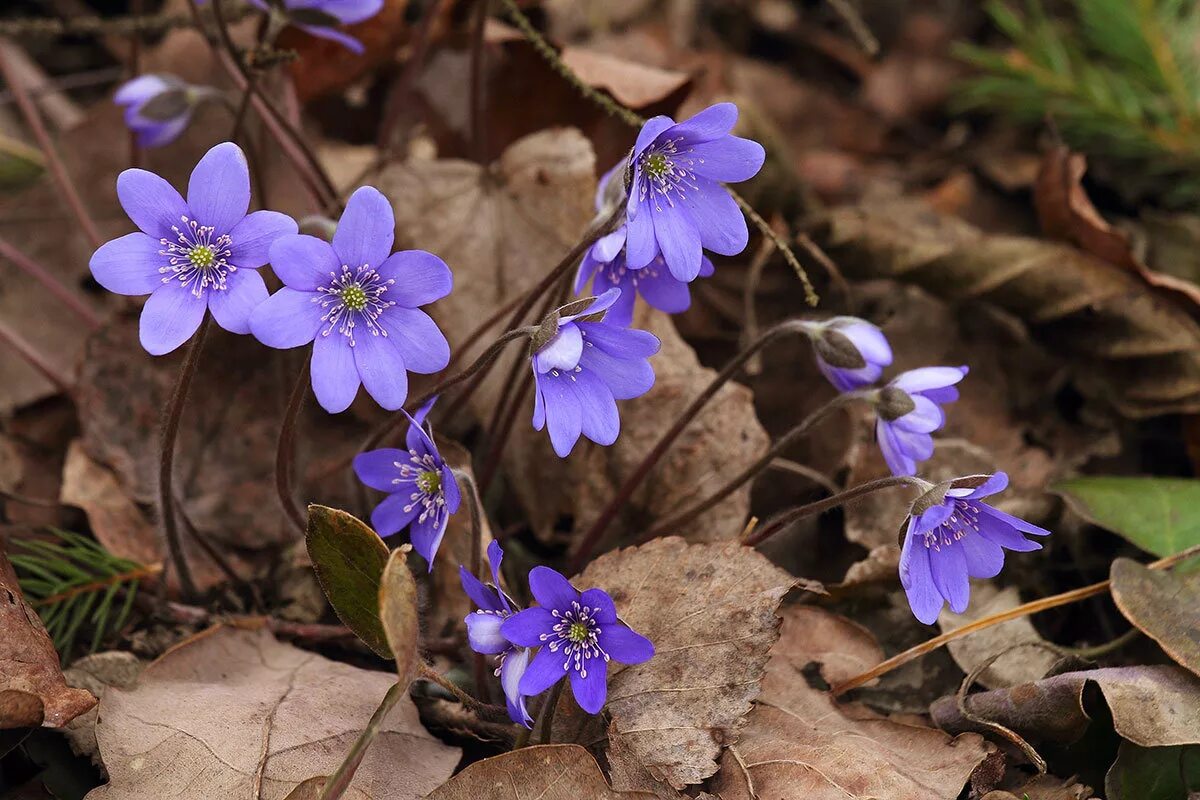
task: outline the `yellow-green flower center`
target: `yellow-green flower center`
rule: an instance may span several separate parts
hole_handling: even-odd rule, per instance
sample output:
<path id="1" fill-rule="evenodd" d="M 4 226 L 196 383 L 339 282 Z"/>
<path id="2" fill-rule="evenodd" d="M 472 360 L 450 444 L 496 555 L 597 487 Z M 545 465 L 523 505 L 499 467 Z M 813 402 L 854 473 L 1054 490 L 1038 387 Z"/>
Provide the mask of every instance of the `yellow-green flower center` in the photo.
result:
<path id="1" fill-rule="evenodd" d="M 566 635 L 567 639 L 577 644 L 582 643 L 589 638 L 590 630 L 589 626 L 582 622 L 572 622 L 568 628 Z"/>
<path id="2" fill-rule="evenodd" d="M 344 306 L 354 311 L 362 311 L 368 306 L 368 297 L 365 291 L 355 283 L 342 289 L 339 294 Z"/>
<path id="3" fill-rule="evenodd" d="M 187 257 L 193 267 L 203 270 L 210 268 L 214 263 L 216 256 L 214 249 L 208 245 L 199 244 L 192 247 L 187 251 Z"/>
<path id="4" fill-rule="evenodd" d="M 667 175 L 673 165 L 664 154 L 659 152 L 655 152 L 650 154 L 644 159 L 643 167 L 653 178 L 660 179 Z"/>
<path id="5" fill-rule="evenodd" d="M 434 470 L 427 470 L 420 473 L 416 480 L 416 484 L 421 491 L 428 495 L 436 494 L 441 489 L 441 476 L 439 472 Z"/>

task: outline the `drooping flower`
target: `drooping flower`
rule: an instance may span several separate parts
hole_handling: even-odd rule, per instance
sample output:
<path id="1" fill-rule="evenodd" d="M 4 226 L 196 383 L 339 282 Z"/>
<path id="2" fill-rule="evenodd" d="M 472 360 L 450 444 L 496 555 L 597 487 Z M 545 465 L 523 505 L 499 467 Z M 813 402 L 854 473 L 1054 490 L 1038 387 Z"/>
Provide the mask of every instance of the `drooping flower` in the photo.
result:
<path id="1" fill-rule="evenodd" d="M 477 653 L 497 656 L 497 664 L 495 673 L 500 679 L 510 717 L 517 724 L 530 727 L 532 720 L 526 708 L 526 696 L 519 691 L 519 683 L 527 668 L 531 657 L 531 649 L 511 644 L 501 633 L 502 622 L 520 610 L 518 605 L 508 597 L 501 587 L 499 572 L 504 553 L 498 542 L 493 541 L 488 547 L 488 558 L 493 580 L 492 585 L 485 585 L 460 564 L 460 581 L 465 592 L 480 609 L 465 616 L 469 645 Z"/>
<path id="2" fill-rule="evenodd" d="M 595 588 L 580 592 L 563 576 L 551 568 L 539 566 L 530 571 L 529 582 L 531 593 L 540 605 L 514 614 L 501 624 L 501 634 L 515 645 L 540 648 L 519 682 L 519 690 L 528 697 L 540 694 L 565 676 L 569 677 L 575 699 L 583 710 L 591 714 L 599 713 L 605 704 L 607 693 L 606 670 L 610 659 L 625 664 L 640 664 L 654 656 L 654 646 L 650 641 L 619 621 L 612 598 L 603 590 Z"/>
<path id="3" fill-rule="evenodd" d="M 267 289 L 257 270 L 268 262 L 270 245 L 281 237 L 297 232 L 296 222 L 282 213 L 262 210 L 247 214 L 251 193 L 248 168 L 244 154 L 235 144 L 227 142 L 211 148 L 198 163 L 190 176 L 186 202 L 164 178 L 142 169 L 127 169 L 117 177 L 117 194 L 122 206 L 139 230 L 101 245 L 88 264 L 94 277 L 105 288 L 120 295 L 150 295 L 141 313 L 139 334 L 142 346 L 154 356 L 171 352 L 190 338 L 209 309 L 218 325 L 233 333 L 248 334 L 251 311 L 267 298 Z"/>
<path id="4" fill-rule="evenodd" d="M 406 449 L 384 448 L 362 453 L 353 458 L 353 468 L 360 481 L 369 487 L 388 493 L 388 497 L 376 506 L 371 515 L 372 526 L 381 537 L 388 537 L 409 526 L 413 548 L 428 562 L 430 572 L 448 524 L 449 516 L 457 512 L 461 503 L 460 490 L 451 468 L 443 460 L 433 439 L 423 427 L 424 420 L 435 401 L 431 399 L 413 415 L 404 412 L 410 423 L 406 436 Z"/>
<path id="5" fill-rule="evenodd" d="M 116 92 L 113 102 L 125 108 L 124 118 L 127 125 L 137 136 L 138 144 L 143 147 L 158 147 L 174 141 L 187 127 L 197 106 L 204 100 L 218 96 L 219 92 L 209 87 L 191 85 L 170 74 L 144 74 L 124 83 Z"/>
<path id="6" fill-rule="evenodd" d="M 968 366 L 957 367 L 929 367 L 903 372 L 876 393 L 875 398 L 877 417 L 876 430 L 877 440 L 885 460 L 895 476 L 915 475 L 917 462 L 929 459 L 935 450 L 931 433 L 941 428 L 946 420 L 941 406 L 958 400 L 958 391 L 954 386 L 968 374 Z"/>
<path id="7" fill-rule="evenodd" d="M 999 574 L 1004 564 L 1004 549 L 1021 552 L 1041 549 L 1041 544 L 1027 539 L 1021 534 L 1050 535 L 1049 531 L 994 508 L 980 500 L 1005 490 L 1009 481 L 1006 473 L 998 472 L 990 476 L 975 476 L 955 480 L 934 487 L 915 502 L 909 516 L 900 559 L 900 578 L 914 616 L 927 625 L 935 622 L 945 602 L 956 614 L 965 611 L 969 601 L 969 578 L 989 578 Z"/>
<path id="8" fill-rule="evenodd" d="M 338 29 L 337 26 L 359 23 L 376 15 L 383 8 L 384 0 L 282 0 L 275 3 L 287 21 L 313 36 L 337 42 L 353 52 L 361 54 L 365 49 L 360 41 Z M 270 14 L 273 4 L 270 0 L 248 0 L 251 4 Z"/>
<path id="9" fill-rule="evenodd" d="M 656 336 L 645 331 L 627 329 L 604 320 L 595 321 L 590 318 L 607 310 L 617 301 L 621 291 L 611 288 L 580 310 L 557 317 L 557 330 L 543 342 L 538 342 L 531 358 L 535 384 L 534 429 L 541 430 L 548 425 L 552 444 L 557 455 L 564 458 L 570 453 L 581 434 L 597 444 L 611 445 L 619 435 L 620 421 L 615 401 L 635 398 L 647 392 L 654 384 L 654 373 L 647 359 L 658 351 L 660 344 Z M 568 310 L 582 301 L 578 301 L 558 311 Z"/>
<path id="10" fill-rule="evenodd" d="M 391 252 L 394 238 L 394 215 L 389 201 L 373 187 L 360 187 L 351 197 L 330 243 L 310 235 L 291 235 L 278 239 L 271 248 L 271 264 L 285 286 L 256 308 L 249 323 L 255 336 L 267 346 L 284 349 L 313 343 L 312 386 L 319 403 L 332 414 L 349 408 L 361 384 L 382 407 L 391 411 L 401 408 L 407 396 L 407 372 L 436 373 L 449 363 L 449 345 L 435 322 L 420 307 L 446 296 L 452 288 L 452 274 L 442 259 L 421 250 Z"/>
<path id="11" fill-rule="evenodd" d="M 819 369 L 839 392 L 847 393 L 875 383 L 882 373 L 882 369 L 892 363 L 893 355 L 889 343 L 879 328 L 871 323 L 855 317 L 841 316 L 822 321 L 803 323 L 811 339 Z"/>
<path id="12" fill-rule="evenodd" d="M 633 177 L 626 208 L 627 236 L 627 267 L 635 269 L 646 266 L 661 252 L 670 271 L 679 281 L 690 282 L 701 273 L 703 248 L 722 255 L 735 255 L 746 247 L 749 232 L 742 212 L 722 183 L 748 180 L 760 171 L 766 152 L 758 142 L 730 135 L 739 111 L 731 102 L 713 105 L 679 124 L 667 116 L 652 117 L 641 129 L 633 151 Z"/>

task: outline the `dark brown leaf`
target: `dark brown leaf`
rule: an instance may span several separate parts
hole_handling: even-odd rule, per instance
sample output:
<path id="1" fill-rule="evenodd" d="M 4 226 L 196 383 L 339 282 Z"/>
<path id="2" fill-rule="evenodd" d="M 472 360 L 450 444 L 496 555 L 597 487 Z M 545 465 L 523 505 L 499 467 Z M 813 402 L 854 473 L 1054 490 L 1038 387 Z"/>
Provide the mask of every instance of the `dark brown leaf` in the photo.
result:
<path id="1" fill-rule="evenodd" d="M 544 745 L 524 748 L 474 763 L 427 796 L 427 800 L 538 800 L 633 800 L 650 797 L 641 793 L 616 792 L 610 788 L 594 759 L 584 748 L 576 745 Z"/>
<path id="2" fill-rule="evenodd" d="M 1134 625 L 1156 641 L 1171 658 L 1193 673 L 1200 674 L 1200 573 L 1193 571 L 1181 574 L 1163 570 L 1153 570 L 1131 559 L 1117 558 L 1111 566 L 1112 596 L 1121 613 Z"/>

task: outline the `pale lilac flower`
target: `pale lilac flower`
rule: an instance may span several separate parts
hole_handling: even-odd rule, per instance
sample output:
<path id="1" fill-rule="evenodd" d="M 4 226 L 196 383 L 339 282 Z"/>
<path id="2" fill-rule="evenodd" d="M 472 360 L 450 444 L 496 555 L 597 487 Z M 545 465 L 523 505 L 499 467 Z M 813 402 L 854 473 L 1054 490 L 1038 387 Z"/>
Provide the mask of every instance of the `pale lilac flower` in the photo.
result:
<path id="1" fill-rule="evenodd" d="M 519 691 L 519 683 L 528 666 L 532 650 L 512 644 L 501 634 L 502 623 L 521 609 L 502 589 L 499 572 L 504 553 L 498 542 L 493 541 L 488 547 L 488 559 L 493 581 L 491 585 L 485 585 L 460 564 L 460 580 L 463 590 L 480 609 L 465 616 L 469 643 L 474 652 L 497 657 L 496 674 L 500 679 L 510 717 L 516 723 L 530 728 L 532 721 L 526 706 L 526 696 Z"/>
<path id="2" fill-rule="evenodd" d="M 934 453 L 934 442 L 930 434 L 944 426 L 945 416 L 940 406 L 958 400 L 958 392 L 954 385 L 961 381 L 968 373 L 968 366 L 956 367 L 928 367 L 905 372 L 893 379 L 875 394 L 877 418 L 876 428 L 877 440 L 885 460 L 895 476 L 915 475 L 917 462 L 929 459 Z"/>
<path id="3" fill-rule="evenodd" d="M 170 74 L 145 74 L 125 82 L 116 92 L 113 102 L 125 108 L 125 123 L 137 136 L 137 143 L 143 147 L 158 147 L 174 141 L 187 127 L 197 106 L 204 100 L 219 95 L 211 87 L 193 86 Z"/>
<path id="4" fill-rule="evenodd" d="M 883 368 L 893 363 L 893 355 L 889 343 L 879 328 L 871 323 L 855 317 L 839 316 L 824 321 L 803 323 L 806 331 L 811 338 L 819 369 L 839 392 L 847 393 L 875 383 L 881 376 Z"/>
<path id="5" fill-rule="evenodd" d="M 980 500 L 1003 491 L 1009 482 L 1006 473 L 998 472 L 993 475 L 963 478 L 934 487 L 915 502 L 909 516 L 900 561 L 900 579 L 914 615 L 924 624 L 933 624 L 946 601 L 955 613 L 965 612 L 969 602 L 969 578 L 990 578 L 998 575 L 1004 564 L 1004 549 L 1021 552 L 1041 549 L 1041 544 L 1027 539 L 1021 534 L 1050 535 L 1049 531 L 996 509 Z"/>
<path id="6" fill-rule="evenodd" d="M 701 273 L 703 248 L 722 255 L 736 255 L 746 247 L 749 231 L 741 210 L 722 183 L 745 181 L 759 172 L 766 154 L 759 143 L 729 134 L 739 115 L 734 103 L 719 103 L 678 124 L 666 116 L 657 116 L 644 123 L 633 150 L 633 176 L 626 207 L 627 241 L 627 267 L 635 269 L 646 266 L 661 252 L 670 271 L 678 281 L 689 282 Z"/>
<path id="7" fill-rule="evenodd" d="M 440 258 L 420 250 L 393 252 L 394 218 L 390 202 L 373 187 L 361 187 L 351 197 L 330 243 L 309 235 L 292 235 L 280 238 L 271 248 L 272 267 L 285 286 L 256 308 L 249 323 L 255 336 L 267 346 L 286 349 L 313 342 L 312 387 L 319 403 L 332 414 L 346 410 L 354 399 L 361 384 L 384 409 L 396 410 L 404 406 L 408 385 L 406 371 L 426 374 L 440 372 L 449 362 L 449 345 L 435 322 L 418 307 L 434 302 L 452 291 L 451 271 Z"/>
<path id="8" fill-rule="evenodd" d="M 353 37 L 339 30 L 335 26 L 359 23 L 376 15 L 383 8 L 384 0 L 276 0 L 284 17 L 292 24 L 313 36 L 337 42 L 353 52 L 361 54 L 364 50 L 363 44 Z M 272 3 L 267 0 L 247 0 L 253 5 L 269 13 Z"/>
<path id="9" fill-rule="evenodd" d="M 606 670 L 610 659 L 625 664 L 640 664 L 654 656 L 654 646 L 650 641 L 619 621 L 612 598 L 601 589 L 593 588 L 581 593 L 563 576 L 551 568 L 539 566 L 530 571 L 529 582 L 531 593 L 540 605 L 517 613 L 505 620 L 501 626 L 501 634 L 515 645 L 540 648 L 519 682 L 519 689 L 526 697 L 540 694 L 568 675 L 577 704 L 588 714 L 598 714 L 603 707 L 607 696 Z"/>
<path id="10" fill-rule="evenodd" d="M 451 468 L 443 460 L 433 439 L 422 426 L 434 401 L 430 400 L 413 416 L 404 411 L 410 423 L 406 436 L 406 450 L 383 448 L 358 454 L 353 461 L 353 467 L 360 481 L 370 487 L 390 494 L 371 513 L 372 526 L 379 536 L 386 538 L 409 526 L 413 548 L 426 560 L 430 571 L 447 527 L 449 517 L 458 511 L 461 501 L 460 490 Z"/>
<path id="11" fill-rule="evenodd" d="M 150 295 L 141 314 L 139 335 L 142 346 L 154 356 L 172 352 L 192 336 L 208 310 L 219 325 L 232 333 L 248 334 L 250 314 L 268 295 L 257 269 L 267 263 L 272 242 L 297 230 L 296 222 L 282 213 L 262 210 L 247 214 L 251 193 L 248 167 L 241 149 L 228 141 L 207 151 L 190 176 L 186 201 L 160 176 L 142 169 L 127 169 L 117 177 L 117 194 L 122 206 L 139 230 L 106 243 L 93 254 L 89 266 L 94 277 L 105 288 L 120 295 Z"/>
<path id="12" fill-rule="evenodd" d="M 609 309 L 621 294 L 618 289 L 610 289 L 576 313 L 559 317 L 556 331 L 532 353 L 531 361 L 535 382 L 534 429 L 541 430 L 548 425 L 552 444 L 557 455 L 566 458 L 581 435 L 600 445 L 612 445 L 620 432 L 620 422 L 615 400 L 633 399 L 649 391 L 654 382 L 654 373 L 647 359 L 658 351 L 660 344 L 656 336 L 645 331 L 631 330 L 603 321 L 588 319 Z"/>

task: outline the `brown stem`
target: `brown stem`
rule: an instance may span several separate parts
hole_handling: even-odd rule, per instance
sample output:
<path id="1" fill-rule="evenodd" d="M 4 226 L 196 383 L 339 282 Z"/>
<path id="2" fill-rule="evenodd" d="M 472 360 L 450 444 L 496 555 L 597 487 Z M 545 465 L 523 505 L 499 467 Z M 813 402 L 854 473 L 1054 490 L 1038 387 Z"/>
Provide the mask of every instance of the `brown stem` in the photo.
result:
<path id="1" fill-rule="evenodd" d="M 477 163 L 486 164 L 486 133 L 484 121 L 485 110 L 484 105 L 485 95 L 484 88 L 485 47 L 484 36 L 488 14 L 489 0 L 476 0 L 474 17 L 471 35 L 470 63 L 471 67 L 470 80 L 470 114 L 472 138 L 472 147 Z"/>
<path id="2" fill-rule="evenodd" d="M 9 260 L 25 273 L 39 282 L 56 298 L 72 310 L 93 330 L 101 327 L 102 321 L 92 308 L 40 264 L 19 250 L 5 239 L 0 238 L 0 255 Z"/>
<path id="3" fill-rule="evenodd" d="M 70 394 L 72 390 L 72 380 L 47 360 L 43 356 L 37 349 L 4 321 L 0 319 L 0 340 L 8 345 L 36 370 L 65 394 Z"/>
<path id="4" fill-rule="evenodd" d="M 910 476 L 889 476 L 856 486 L 832 496 L 790 510 L 779 515 L 771 522 L 750 533 L 742 539 L 742 543 L 748 546 L 756 546 L 772 536 L 794 521 L 817 514 L 880 490 L 901 486 L 915 486 L 922 489 L 928 489 L 931 485 L 918 478 Z"/>
<path id="5" fill-rule="evenodd" d="M 309 362 L 306 358 L 301 369 L 288 401 L 280 431 L 275 469 L 276 487 L 279 498 L 287 516 L 302 535 L 306 529 L 306 517 L 295 499 L 292 483 L 292 465 L 294 460 L 295 440 L 298 418 L 303 402 L 307 395 L 309 383 Z"/>
<path id="6" fill-rule="evenodd" d="M 539 744 L 551 744 L 553 724 L 556 708 L 559 702 L 567 678 L 564 678 L 555 684 L 540 715 L 541 730 L 539 736 Z"/>
<path id="7" fill-rule="evenodd" d="M 609 526 L 621 509 L 629 500 L 645 478 L 697 414 L 740 369 L 753 356 L 768 344 L 783 335 L 805 332 L 800 320 L 787 320 L 767 330 L 731 359 L 723 369 L 677 418 L 672 426 L 660 438 L 587 530 L 571 560 L 571 572 L 576 573 L 585 565 Z"/>
<path id="8" fill-rule="evenodd" d="M 342 797 L 349 786 L 367 750 L 382 727 L 387 715 L 402 698 L 407 695 L 408 685 L 397 681 L 387 692 L 366 726 L 344 760 L 326 782 L 317 800 L 336 800 Z"/>
<path id="9" fill-rule="evenodd" d="M 1099 595 L 1111 590 L 1111 581 L 1107 580 L 1027 603 L 983 618 L 935 637 L 889 658 L 870 669 L 833 687 L 832 694 L 838 696 L 863 685 L 955 640 L 992 626 Z M 1177 554 L 1155 561 L 1147 566 L 1151 569 L 1167 569 L 1200 554 L 1200 545 L 1195 545 Z"/>

